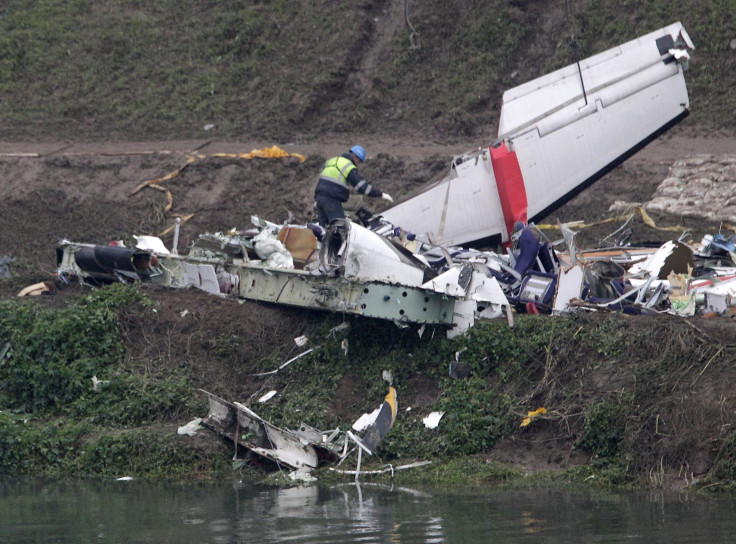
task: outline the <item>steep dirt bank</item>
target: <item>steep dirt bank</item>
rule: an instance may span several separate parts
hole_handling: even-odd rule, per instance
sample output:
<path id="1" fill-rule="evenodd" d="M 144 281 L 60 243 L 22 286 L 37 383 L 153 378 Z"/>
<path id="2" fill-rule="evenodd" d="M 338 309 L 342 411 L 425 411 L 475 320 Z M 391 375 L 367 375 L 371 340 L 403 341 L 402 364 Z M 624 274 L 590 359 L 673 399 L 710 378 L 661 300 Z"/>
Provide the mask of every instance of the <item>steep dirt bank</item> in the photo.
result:
<path id="1" fill-rule="evenodd" d="M 722 479 L 732 456 L 729 433 L 733 419 L 731 384 L 736 378 L 731 367 L 734 326 L 732 319 L 683 320 L 666 317 L 626 319 L 602 316 L 582 320 L 569 335 L 557 335 L 545 351 L 533 354 L 526 377 L 508 392 L 517 413 L 545 405 L 551 414 L 528 429 L 515 429 L 481 456 L 528 470 L 561 470 L 596 463 L 596 456 L 618 450 L 618 442 L 642 441 L 631 463 L 653 484 L 683 487 L 718 471 Z M 249 159 L 215 154 L 234 154 L 270 146 L 275 142 L 225 142 L 207 140 L 179 142 L 74 144 L 0 144 L 0 254 L 13 257 L 10 278 L 0 278 L 0 300 L 13 300 L 23 286 L 51 278 L 55 267 L 55 247 L 60 237 L 97 244 L 119 239 L 131 241 L 132 234 L 159 234 L 172 224 L 175 213 L 194 216 L 183 225 L 180 247 L 185 248 L 198 233 L 248 226 L 252 213 L 276 221 L 305 221 L 309 216 L 315 173 L 325 158 L 347 147 L 342 143 L 280 143 L 282 149 L 308 158 Z M 240 304 L 194 291 L 153 289 L 146 292 L 155 302 L 157 313 L 126 314 L 122 325 L 131 367 L 155 374 L 182 367 L 195 376 L 192 384 L 233 399 L 253 398 L 267 386 L 251 376 L 255 365 L 283 360 L 293 351 L 293 340 L 324 319 L 323 314 L 250 303 Z M 675 159 L 702 153 L 722 154 L 733 151 L 730 138 L 690 138 L 689 129 L 683 127 L 653 143 L 556 212 L 550 219 L 595 221 L 610 216 L 609 207 L 615 200 L 642 201 L 649 198 Z M 365 174 L 399 198 L 418 185 L 445 172 L 451 155 L 476 146 L 471 144 L 451 146 L 370 138 L 358 140 L 370 149 Z M 438 401 L 447 360 L 441 359 L 415 370 L 405 369 L 399 384 L 402 406 L 429 412 Z M 327 409 L 332 417 L 348 423 L 376 402 L 361 391 L 354 375 L 346 371 Z M 594 408 L 624 405 L 636 404 L 628 423 L 609 434 L 605 422 L 612 414 Z M 36 302 L 48 307 L 63 307 L 89 290 L 73 286 Z M 180 170 L 178 175 L 161 183 L 172 195 L 173 209 L 165 213 L 166 193 L 147 188 L 132 194 L 142 183 Z M 712 232 L 719 227 L 673 217 L 656 217 L 663 224 L 684 224 L 695 231 Z M 624 345 L 606 345 L 608 326 L 628 331 Z M 638 224 L 637 237 L 643 240 L 673 236 Z M 579 335 L 603 328 L 593 350 L 579 343 Z M 648 362 L 660 358 L 664 349 L 671 350 L 672 368 L 647 366 Z M 653 372 L 664 372 L 652 391 L 636 387 Z M 598 232 L 607 234 L 617 227 L 611 223 Z M 585 431 L 602 425 L 599 436 Z M 473 347 L 481 352 L 487 348 L 482 342 Z M 195 152 L 195 162 L 186 161 Z"/>
<path id="2" fill-rule="evenodd" d="M 358 142 L 368 148 L 370 159 L 363 170 L 369 180 L 399 198 L 447 171 L 451 155 L 491 143 L 495 135 L 503 91 L 680 19 L 697 45 L 686 77 L 692 103 L 692 116 L 544 220 L 597 222 L 612 215 L 608 208 L 617 201 L 640 202 L 649 199 L 675 159 L 702 153 L 734 153 L 733 40 L 736 12 L 728 2 L 628 2 L 623 12 L 620 1 L 500 2 L 374 0 L 336 5 L 325 1 L 246 2 L 64 3 L 7 1 L 0 10 L 0 131 L 8 142 L 0 143 L 0 256 L 11 258 L 10 277 L 0 277 L 0 302 L 15 302 L 20 288 L 53 277 L 58 239 L 102 244 L 140 234 L 161 235 L 168 246 L 176 214 L 185 217 L 179 245 L 185 249 L 199 233 L 247 227 L 253 214 L 275 221 L 306 221 L 311 213 L 314 180 L 323 160 Z M 626 451 L 626 466 L 653 483 L 665 472 L 669 483 L 688 485 L 695 479 L 735 480 L 730 385 L 733 381 L 732 320 L 633 319 L 603 315 L 579 321 L 540 319 L 521 334 L 499 328 L 471 344 L 482 380 L 447 385 L 447 362 L 459 346 L 417 345 L 412 333 L 357 322 L 357 330 L 379 330 L 366 342 L 354 332 L 350 359 L 340 358 L 339 341 L 331 346 L 333 367 L 318 366 L 336 392 L 313 413 L 343 427 L 383 395 L 373 384 L 376 367 L 394 367 L 404 412 L 386 446 L 391 455 L 474 451 L 481 462 L 497 459 L 530 469 L 600 466 L 602 458 Z M 145 289 L 156 306 L 123 311 L 120 332 L 128 351 L 119 371 L 135 384 L 105 406 L 103 413 L 128 408 L 127 399 L 185 378 L 188 392 L 200 386 L 232 399 L 249 399 L 266 385 L 250 376 L 256 366 L 267 370 L 293 352 L 293 338 L 335 316 L 219 299 L 198 292 Z M 279 418 L 312 401 L 299 391 L 313 376 L 296 368 L 280 385 L 289 392 L 270 414 Z M 32 302 L 40 308 L 66 309 L 90 290 L 73 286 Z M 417 413 L 448 404 L 447 428 L 428 440 Z M 718 231 L 720 225 L 655 214 L 656 224 L 689 227 L 693 238 Z M 275 145 L 308 158 L 254 159 L 226 156 Z M 117 421 L 99 430 L 101 465 L 122 432 Z M 666 239 L 674 233 L 649 228 L 636 218 L 631 243 Z M 183 416 L 197 416 L 174 394 L 173 409 L 162 416 L 171 433 Z M 579 234 L 582 245 L 594 245 L 620 225 L 608 222 Z M 543 404 L 551 414 L 525 430 L 517 428 L 519 416 Z M 52 426 L 26 435 L 28 448 L 42 449 L 58 429 Z M 210 462 L 213 454 L 229 460 L 231 452 L 202 449 L 194 457 Z M 519 341 L 497 361 L 487 355 L 508 340 Z M 154 433 L 133 443 L 134 452 L 160 440 Z M 478 408 L 497 401 L 497 396 L 507 395 L 496 413 Z M 76 453 L 86 437 L 84 428 L 69 446 Z M 158 190 L 140 185 L 167 176 Z M 36 331 L 41 349 L 49 322 Z M 493 448 L 487 446 L 503 431 L 505 438 Z M 420 365 L 416 360 L 421 347 L 428 351 Z M 532 342 L 537 329 L 550 335 Z M 511 385 L 502 381 L 509 374 L 519 378 Z"/>
<path id="3" fill-rule="evenodd" d="M 314 179 L 324 159 L 342 151 L 354 141 L 301 143 L 261 141 L 234 142 L 198 140 L 141 143 L 109 142 L 86 144 L 49 143 L 45 144 L 0 143 L 0 255 L 9 254 L 17 259 L 13 268 L 21 283 L 54 270 L 54 249 L 60 238 L 93 243 L 104 243 L 138 234 L 160 235 L 172 227 L 176 215 L 190 217 L 181 228 L 180 248 L 187 247 L 199 233 L 249 227 L 251 214 L 272 220 L 302 222 L 311 218 Z M 736 152 L 731 137 L 692 136 L 700 131 L 685 125 L 655 141 L 547 218 L 547 222 L 583 220 L 590 223 L 612 215 L 609 209 L 615 201 L 642 202 L 649 199 L 675 160 L 695 155 Z M 425 183 L 447 173 L 452 156 L 488 142 L 445 145 L 420 140 L 412 141 L 373 137 L 355 139 L 367 147 L 370 158 L 362 170 L 369 180 L 399 199 Z M 295 157 L 280 159 L 243 159 L 235 155 L 278 144 L 285 151 L 306 156 L 305 162 Z M 171 192 L 171 209 L 166 211 L 167 193 L 140 185 L 173 174 L 177 175 L 156 185 Z M 701 232 L 719 228 L 715 225 L 699 225 L 697 220 L 688 219 L 685 226 Z M 637 231 L 640 240 L 668 235 L 643 227 Z M 378 213 L 384 208 L 383 202 L 367 200 L 367 206 Z M 681 219 L 662 217 L 660 221 L 682 223 Z M 171 243 L 171 232 L 162 237 L 167 244 Z"/>

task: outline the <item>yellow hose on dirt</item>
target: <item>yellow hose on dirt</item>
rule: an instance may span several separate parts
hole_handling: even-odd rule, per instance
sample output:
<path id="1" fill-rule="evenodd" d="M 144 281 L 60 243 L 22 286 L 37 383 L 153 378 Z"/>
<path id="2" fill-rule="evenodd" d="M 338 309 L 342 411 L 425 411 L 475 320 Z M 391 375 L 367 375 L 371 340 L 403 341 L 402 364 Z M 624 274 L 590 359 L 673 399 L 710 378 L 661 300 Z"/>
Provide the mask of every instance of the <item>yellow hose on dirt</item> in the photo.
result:
<path id="1" fill-rule="evenodd" d="M 296 153 L 289 153 L 275 145 L 269 148 L 254 149 L 247 153 L 228 154 L 226 153 L 216 153 L 212 155 L 215 157 L 244 158 L 244 159 L 261 158 L 278 158 L 293 157 L 298 158 L 300 162 L 304 162 L 306 160 L 306 156 Z"/>
<path id="2" fill-rule="evenodd" d="M 159 184 L 165 181 L 169 181 L 177 176 L 186 168 L 197 160 L 205 158 L 208 156 L 198 153 L 187 155 L 187 162 L 179 168 L 161 177 L 149 180 L 141 183 L 131 192 L 129 196 L 133 196 L 145 187 L 149 187 L 164 192 L 167 198 L 167 203 L 164 208 L 164 213 L 169 212 L 173 206 L 173 196 L 171 192 Z M 296 153 L 289 153 L 275 145 L 268 148 L 254 149 L 246 153 L 237 153 L 233 154 L 223 153 L 217 153 L 210 155 L 214 157 L 222 157 L 246 159 L 249 160 L 255 158 L 277 158 L 294 157 L 299 159 L 300 163 L 306 161 L 306 156 Z M 165 230 L 160 236 L 164 236 L 174 230 L 173 224 Z M 195 214 L 191 214 L 187 216 L 180 216 L 184 222 L 188 220 Z"/>
<path id="3" fill-rule="evenodd" d="M 586 228 L 618 221 L 626 221 L 638 213 L 641 217 L 644 223 L 652 228 L 663 231 L 682 231 L 687 230 L 687 227 L 681 226 L 658 227 L 655 222 L 642 206 L 635 208 L 633 213 L 623 216 L 613 216 L 597 222 L 591 223 L 576 222 L 566 223 L 567 227 L 581 230 Z M 555 230 L 559 229 L 559 225 L 544 224 L 535 226 L 541 230 Z"/>

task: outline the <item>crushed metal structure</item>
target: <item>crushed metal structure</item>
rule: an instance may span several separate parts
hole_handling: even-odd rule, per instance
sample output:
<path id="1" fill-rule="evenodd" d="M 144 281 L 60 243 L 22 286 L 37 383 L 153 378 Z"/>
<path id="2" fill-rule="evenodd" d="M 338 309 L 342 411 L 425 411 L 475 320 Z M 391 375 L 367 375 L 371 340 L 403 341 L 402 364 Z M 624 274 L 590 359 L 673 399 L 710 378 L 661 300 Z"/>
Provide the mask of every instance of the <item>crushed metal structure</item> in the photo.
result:
<path id="1" fill-rule="evenodd" d="M 356 470 L 351 472 L 358 479 L 363 452 L 373 455 L 377 447 L 393 425 L 397 412 L 396 390 L 391 385 L 382 405 L 370 414 L 365 414 L 351 426 L 355 432 L 350 430 L 342 431 L 338 428 L 323 432 L 303 422 L 297 430 L 282 429 L 264 420 L 250 408 L 241 403 L 228 401 L 206 391 L 200 390 L 208 398 L 209 410 L 205 419 L 195 421 L 231 440 L 235 446 L 234 460 L 238 460 L 238 448 L 243 447 L 253 453 L 291 469 L 296 473 L 306 474 L 326 463 L 342 463 L 353 451 L 357 451 L 358 457 Z M 412 468 L 426 463 L 417 463 L 393 469 Z M 355 434 L 364 431 L 361 439 Z"/>
<path id="2" fill-rule="evenodd" d="M 201 235 L 184 256 L 177 253 L 178 229 L 171 251 L 157 238 L 139 235 L 135 248 L 93 245 L 62 240 L 57 251 L 57 281 L 77 280 L 97 284 L 119 281 L 142 281 L 178 288 L 194 287 L 220 295 L 389 320 L 402 324 L 446 326 L 450 337 L 465 331 L 478 319 L 505 317 L 513 327 L 513 312 L 550 314 L 577 311 L 669 312 L 683 315 L 730 312 L 736 291 L 735 240 L 716 235 L 691 245 L 676 239 L 657 248 L 610 247 L 594 251 L 579 251 L 572 230 L 562 225 L 563 240 L 549 240 L 533 222 L 581 190 L 688 114 L 689 102 L 683 73 L 693 44 L 680 23 L 676 23 L 505 92 L 496 144 L 454 158 L 448 177 L 378 215 L 359 213 L 360 224 L 346 219 L 333 222 L 326 231 L 317 225 L 279 225 L 253 216 L 253 229 Z M 485 251 L 459 246 L 494 241 L 502 244 L 503 252 Z"/>

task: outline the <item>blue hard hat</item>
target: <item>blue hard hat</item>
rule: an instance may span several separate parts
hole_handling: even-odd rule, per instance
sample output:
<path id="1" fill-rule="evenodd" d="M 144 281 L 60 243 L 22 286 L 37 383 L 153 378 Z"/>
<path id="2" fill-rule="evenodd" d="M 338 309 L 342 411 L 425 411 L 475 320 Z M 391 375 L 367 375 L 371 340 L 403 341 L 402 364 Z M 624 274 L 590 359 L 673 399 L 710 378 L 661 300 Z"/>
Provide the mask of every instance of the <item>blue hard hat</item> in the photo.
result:
<path id="1" fill-rule="evenodd" d="M 356 145 L 351 148 L 350 147 L 350 152 L 357 156 L 361 161 L 365 161 L 366 157 L 366 153 L 365 149 L 361 146 L 360 145 Z"/>

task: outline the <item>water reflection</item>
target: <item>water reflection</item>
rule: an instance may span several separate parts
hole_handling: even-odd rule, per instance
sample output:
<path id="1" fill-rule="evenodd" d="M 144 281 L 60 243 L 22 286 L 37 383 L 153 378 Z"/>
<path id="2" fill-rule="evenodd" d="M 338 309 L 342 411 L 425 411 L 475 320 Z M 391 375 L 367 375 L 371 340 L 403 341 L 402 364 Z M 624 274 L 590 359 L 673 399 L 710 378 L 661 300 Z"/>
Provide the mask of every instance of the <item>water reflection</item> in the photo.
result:
<path id="1" fill-rule="evenodd" d="M 478 490 L 420 490 L 362 483 L 323 487 L 318 485 L 278 489 L 229 484 L 215 485 L 157 485 L 138 482 L 48 481 L 0 477 L 0 542 L 69 542 L 326 543 L 394 543 L 619 542 L 624 541 L 682 543 L 728 542 L 736 540 L 735 502 L 730 498 L 710 498 L 675 495 L 617 494 L 551 489 L 506 491 L 489 488 Z"/>

